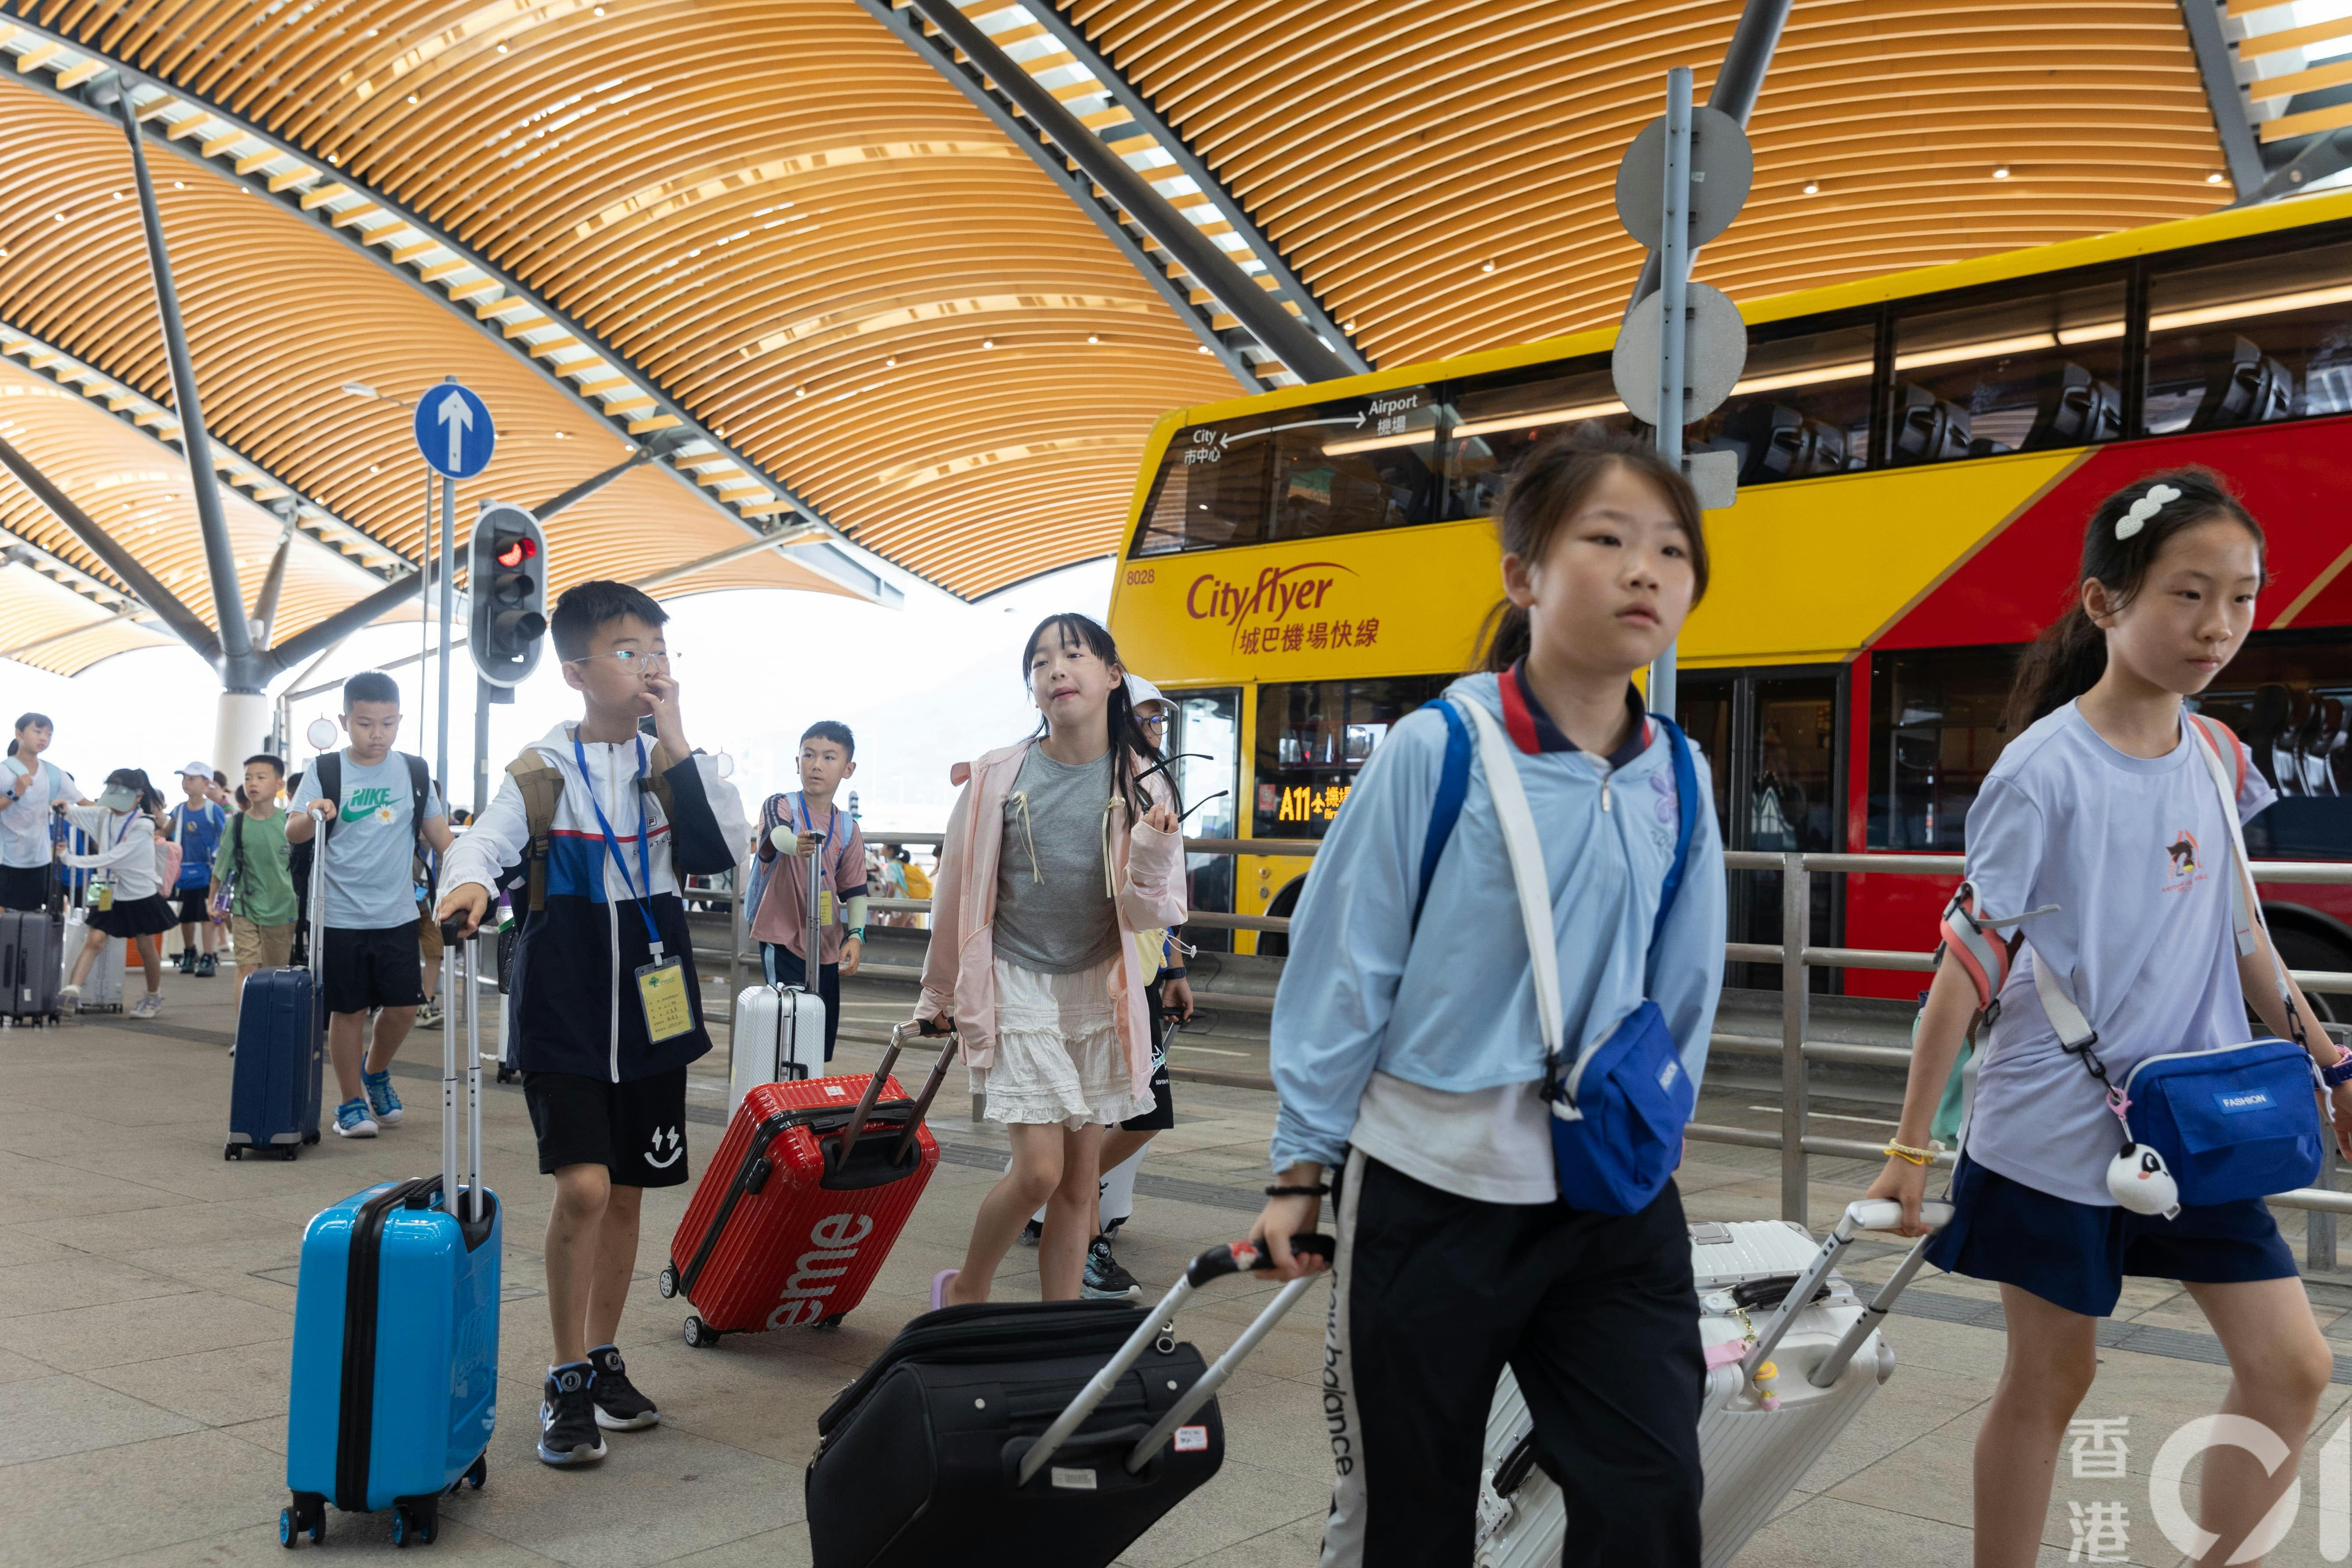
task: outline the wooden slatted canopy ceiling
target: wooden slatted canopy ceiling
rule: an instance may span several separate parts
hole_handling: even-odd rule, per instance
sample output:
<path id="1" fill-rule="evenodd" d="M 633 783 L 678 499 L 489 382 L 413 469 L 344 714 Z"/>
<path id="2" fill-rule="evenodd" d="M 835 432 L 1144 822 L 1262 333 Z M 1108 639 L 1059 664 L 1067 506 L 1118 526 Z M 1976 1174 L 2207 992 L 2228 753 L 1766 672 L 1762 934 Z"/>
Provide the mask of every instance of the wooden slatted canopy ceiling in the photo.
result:
<path id="1" fill-rule="evenodd" d="M 968 595 L 1117 547 L 1143 436 L 1161 410 L 1230 395 L 1233 382 L 1118 244 L 943 74 L 850 0 L 346 0 L 294 7 L 271 0 L 0 0 L 0 45 L 22 80 L 69 88 L 118 62 L 159 87 L 140 107 L 194 163 L 156 158 L 215 435 L 395 552 L 417 543 L 416 486 L 401 411 L 332 395 L 350 378 L 406 395 L 454 371 L 500 410 L 502 497 L 552 495 L 635 437 L 689 421 L 708 437 L 688 464 L 717 507 L 640 472 L 557 521 L 603 542 L 600 572 L 697 558 L 749 535 L 729 522 L 814 515 L 908 569 Z M 1615 159 L 1660 103 L 1667 66 L 1695 66 L 1703 95 L 1741 9 L 1738 0 L 1067 0 L 1061 10 L 1223 185 L 1208 194 L 1181 180 L 1031 7 L 975 0 L 966 13 L 1213 235 L 1219 203 L 1249 218 L 1366 355 L 1390 363 L 1575 331 L 1616 318 L 1642 256 L 1611 210 Z M 1798 0 L 1753 119 L 1758 188 L 1738 225 L 1702 255 L 1698 275 L 1744 299 L 2190 215 L 2231 197 L 2177 0 Z M 131 211 L 119 132 L 0 71 L 0 340 L 14 326 L 169 401 Z M 823 583 L 769 555 L 688 580 Z"/>
<path id="2" fill-rule="evenodd" d="M 1075 0 L 1070 14 L 1234 189 L 1370 354 L 1392 364 L 1583 330 L 1618 319 L 1643 257 L 1612 212 L 1614 166 L 1634 132 L 1662 110 L 1666 68 L 1692 65 L 1702 101 L 1742 8 L 1735 0 L 1397 5 L 1333 0 L 1305 7 L 1272 0 Z M 1797 0 L 1748 126 L 1757 156 L 1755 190 L 1736 225 L 1701 255 L 1696 275 L 1741 300 L 2195 215 L 2231 200 L 2208 105 L 2176 0 Z"/>

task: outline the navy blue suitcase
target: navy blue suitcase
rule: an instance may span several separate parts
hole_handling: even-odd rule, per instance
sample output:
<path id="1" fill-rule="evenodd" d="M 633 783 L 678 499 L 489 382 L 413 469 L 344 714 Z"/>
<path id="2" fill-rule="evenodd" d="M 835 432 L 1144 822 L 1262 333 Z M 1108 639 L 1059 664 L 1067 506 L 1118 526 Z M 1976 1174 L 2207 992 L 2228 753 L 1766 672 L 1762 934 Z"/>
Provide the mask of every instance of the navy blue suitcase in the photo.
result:
<path id="1" fill-rule="evenodd" d="M 487 1478 L 486 1451 L 495 1429 L 501 1290 L 501 1208 L 481 1180 L 479 1023 L 473 943 L 467 942 L 446 990 L 443 1081 L 443 1171 L 438 1174 L 373 1185 L 327 1208 L 310 1222 L 302 1244 L 294 1320 L 287 1447 L 288 1502 L 279 1521 L 282 1545 L 324 1539 L 329 1504 L 346 1513 L 390 1511 L 394 1544 L 430 1542 L 437 1536 L 441 1499 L 464 1485 L 480 1489 Z M 461 1115 L 467 1126 L 467 1171 L 457 1173 L 457 1130 Z M 467 1059 L 461 1103 L 457 1056 L 460 1018 Z"/>
<path id="2" fill-rule="evenodd" d="M 317 887 L 319 858 L 314 857 L 310 967 L 257 969 L 247 982 L 240 998 L 232 1069 L 232 1099 L 224 1159 L 239 1160 L 247 1150 L 272 1152 L 284 1161 L 296 1158 L 301 1147 L 320 1141 L 325 1055 L 325 1021 L 321 1009 L 317 966 L 322 944 L 317 928 L 323 904 Z"/>
<path id="3" fill-rule="evenodd" d="M 317 984 L 310 971 L 302 967 L 257 970 L 247 980 L 239 1005 L 226 1159 L 238 1160 L 248 1148 L 293 1160 L 302 1146 L 319 1142 L 323 1092 L 324 1030 L 319 1026 Z"/>

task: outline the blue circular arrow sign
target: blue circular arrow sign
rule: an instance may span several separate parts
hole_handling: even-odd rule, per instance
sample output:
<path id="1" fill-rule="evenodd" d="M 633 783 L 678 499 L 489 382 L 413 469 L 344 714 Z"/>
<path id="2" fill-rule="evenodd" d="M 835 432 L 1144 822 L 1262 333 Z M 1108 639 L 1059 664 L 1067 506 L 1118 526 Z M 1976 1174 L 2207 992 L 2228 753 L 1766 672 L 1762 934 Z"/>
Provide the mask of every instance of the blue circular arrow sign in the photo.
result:
<path id="1" fill-rule="evenodd" d="M 427 464 L 445 476 L 459 479 L 472 478 L 488 467 L 497 437 L 488 405 L 474 393 L 453 382 L 433 385 L 420 397 L 413 420 L 414 436 Z"/>

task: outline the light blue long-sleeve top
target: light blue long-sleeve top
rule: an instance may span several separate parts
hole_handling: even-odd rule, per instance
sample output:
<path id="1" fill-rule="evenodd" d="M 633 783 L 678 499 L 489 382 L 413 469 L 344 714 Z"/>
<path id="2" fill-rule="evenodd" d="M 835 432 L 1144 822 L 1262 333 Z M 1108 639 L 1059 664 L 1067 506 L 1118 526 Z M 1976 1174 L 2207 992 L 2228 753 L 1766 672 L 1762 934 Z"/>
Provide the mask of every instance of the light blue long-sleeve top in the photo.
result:
<path id="1" fill-rule="evenodd" d="M 1416 710 L 1398 724 L 1366 765 L 1324 841 L 1294 915 L 1272 1023 L 1271 1064 L 1280 1103 L 1271 1155 L 1276 1172 L 1302 1161 L 1342 1163 L 1363 1092 L 1375 1070 L 1434 1089 L 1465 1092 L 1540 1079 L 1546 1061 L 1526 940 L 1502 831 L 1474 742 L 1468 793 L 1414 934 L 1412 912 L 1447 737 L 1442 714 Z M 1647 748 L 1617 770 L 1583 751 L 1514 752 L 1544 849 L 1556 930 L 1567 1041 L 1577 1046 L 1602 1038 L 1648 997 L 1658 1004 L 1695 1085 L 1701 1082 L 1725 965 L 1727 898 L 1723 853 L 1706 760 L 1694 752 L 1699 808 L 1681 889 L 1652 958 L 1651 937 L 1676 837 L 1677 806 L 1669 738 L 1654 725 Z M 1503 716 L 1496 675 L 1462 678 L 1447 689 Z"/>

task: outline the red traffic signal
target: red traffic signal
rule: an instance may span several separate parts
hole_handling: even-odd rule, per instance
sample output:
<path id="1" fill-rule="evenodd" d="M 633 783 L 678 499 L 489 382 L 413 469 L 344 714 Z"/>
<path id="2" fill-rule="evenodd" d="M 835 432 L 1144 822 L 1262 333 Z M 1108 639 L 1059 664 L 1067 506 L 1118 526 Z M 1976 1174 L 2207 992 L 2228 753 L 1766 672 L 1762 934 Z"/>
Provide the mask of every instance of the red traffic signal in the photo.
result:
<path id="1" fill-rule="evenodd" d="M 538 553 L 537 543 L 526 535 L 515 538 L 498 552 L 496 560 L 499 566 L 507 568 L 518 567 Z"/>

